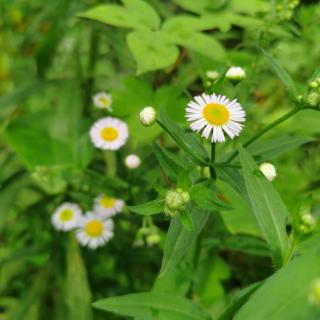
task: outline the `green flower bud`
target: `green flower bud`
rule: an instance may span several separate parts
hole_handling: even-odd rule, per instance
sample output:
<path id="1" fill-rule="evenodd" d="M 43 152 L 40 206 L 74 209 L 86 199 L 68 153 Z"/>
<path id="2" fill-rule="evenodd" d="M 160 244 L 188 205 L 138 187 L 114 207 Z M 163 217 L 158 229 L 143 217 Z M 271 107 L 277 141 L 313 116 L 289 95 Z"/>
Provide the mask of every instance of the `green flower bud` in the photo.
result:
<path id="1" fill-rule="evenodd" d="M 181 196 L 185 204 L 189 202 L 190 202 L 191 198 L 189 193 L 185 191 L 181 193 Z"/>
<path id="2" fill-rule="evenodd" d="M 170 208 L 166 206 L 165 206 L 164 210 L 164 214 L 167 216 L 169 216 L 173 217 L 178 214 L 178 210 L 175 210 Z"/>
<path id="3" fill-rule="evenodd" d="M 313 81 L 309 83 L 309 87 L 314 89 L 318 87 L 319 85 L 320 84 L 316 81 Z"/>
<path id="4" fill-rule="evenodd" d="M 155 245 L 159 243 L 161 239 L 159 234 L 155 233 L 153 234 L 152 234 L 146 237 L 146 241 L 149 246 Z"/>
<path id="5" fill-rule="evenodd" d="M 180 209 L 184 204 L 184 202 L 180 192 L 171 190 L 166 193 L 165 202 L 167 207 L 174 210 L 176 209 Z"/>
<path id="6" fill-rule="evenodd" d="M 316 107 L 319 103 L 320 101 L 320 97 L 319 93 L 315 92 L 312 92 L 308 95 L 307 100 L 308 104 L 312 106 L 312 107 Z"/>

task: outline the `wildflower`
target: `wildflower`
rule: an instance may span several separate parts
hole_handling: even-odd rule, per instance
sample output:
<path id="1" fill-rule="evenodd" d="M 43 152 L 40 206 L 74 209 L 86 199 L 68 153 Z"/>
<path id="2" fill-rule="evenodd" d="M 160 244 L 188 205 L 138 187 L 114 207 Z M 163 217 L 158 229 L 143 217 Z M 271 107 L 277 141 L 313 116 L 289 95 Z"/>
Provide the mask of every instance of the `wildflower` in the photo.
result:
<path id="1" fill-rule="evenodd" d="M 213 80 L 217 80 L 219 77 L 220 76 L 218 72 L 214 70 L 210 70 L 206 71 L 206 77 L 209 79 Z"/>
<path id="2" fill-rule="evenodd" d="M 126 142 L 128 138 L 128 128 L 126 123 L 116 118 L 106 117 L 99 120 L 94 123 L 90 130 L 90 135 L 92 143 L 99 149 L 108 150 L 117 150 L 121 148 Z"/>
<path id="3" fill-rule="evenodd" d="M 265 176 L 269 181 L 273 181 L 277 174 L 275 166 L 272 164 L 267 162 L 263 162 L 265 163 L 260 164 L 259 168 L 260 170 Z"/>
<path id="4" fill-rule="evenodd" d="M 111 95 L 104 92 L 99 92 L 93 96 L 93 102 L 96 107 L 100 109 L 106 109 L 110 111 L 111 111 L 112 99 Z"/>
<path id="5" fill-rule="evenodd" d="M 125 159 L 125 165 L 130 169 L 134 169 L 140 166 L 141 162 L 140 158 L 136 155 L 135 154 L 132 154 L 128 155 Z"/>
<path id="6" fill-rule="evenodd" d="M 245 70 L 240 67 L 232 67 L 228 69 L 225 75 L 226 79 L 230 80 L 231 81 L 236 83 L 246 78 L 246 75 Z"/>
<path id="7" fill-rule="evenodd" d="M 156 112 L 154 108 L 150 106 L 146 107 L 140 112 L 139 118 L 142 125 L 147 126 L 151 126 L 156 120 Z"/>
<path id="8" fill-rule="evenodd" d="M 224 132 L 232 139 L 240 134 L 243 127 L 244 126 L 240 123 L 245 121 L 245 113 L 243 109 L 236 99 L 232 101 L 225 97 L 225 96 L 213 94 L 212 95 L 202 94 L 202 96 L 196 96 L 194 101 L 190 101 L 186 110 L 186 115 L 187 121 L 191 122 L 190 126 L 192 130 L 198 132 L 203 129 L 202 136 L 208 139 L 212 133 L 211 142 L 224 142 L 225 140 Z"/>
<path id="9" fill-rule="evenodd" d="M 311 287 L 310 287 L 308 299 L 310 303 L 316 306 L 320 306 L 320 278 L 316 278 L 311 284 Z"/>
<path id="10" fill-rule="evenodd" d="M 105 195 L 101 195 L 97 197 L 96 197 L 94 201 L 94 210 L 99 214 L 104 217 L 111 217 L 121 212 L 124 206 L 124 202 L 123 200 L 112 197 Z"/>
<path id="11" fill-rule="evenodd" d="M 78 221 L 80 218 L 82 214 L 82 210 L 81 209 L 77 204 L 66 202 L 59 206 L 55 211 L 52 216 L 51 220 L 54 227 L 58 230 L 68 231 L 74 229 L 77 225 Z"/>
<path id="12" fill-rule="evenodd" d="M 91 249 L 95 249 L 100 246 L 102 246 L 107 242 L 113 237 L 113 220 L 104 218 L 100 215 L 92 212 L 88 212 L 79 222 L 76 236 L 78 241 L 82 246 L 86 246 Z"/>

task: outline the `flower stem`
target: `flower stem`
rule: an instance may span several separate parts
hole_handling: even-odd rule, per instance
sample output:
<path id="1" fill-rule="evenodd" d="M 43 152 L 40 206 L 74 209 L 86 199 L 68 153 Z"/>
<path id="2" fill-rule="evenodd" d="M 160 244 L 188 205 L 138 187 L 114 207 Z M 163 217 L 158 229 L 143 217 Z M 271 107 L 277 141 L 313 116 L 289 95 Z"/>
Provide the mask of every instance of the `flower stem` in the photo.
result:
<path id="1" fill-rule="evenodd" d="M 251 138 L 246 142 L 244 143 L 243 147 L 245 148 L 247 147 L 271 129 L 285 121 L 291 117 L 299 111 L 303 109 L 306 109 L 306 107 L 296 107 L 278 119 L 268 125 Z M 227 159 L 226 163 L 228 163 L 232 161 L 238 154 L 238 150 L 237 150 Z"/>
<path id="2" fill-rule="evenodd" d="M 211 164 L 209 168 L 210 172 L 210 175 L 213 180 L 216 180 L 216 172 L 213 166 L 215 162 L 215 156 L 216 152 L 215 147 L 216 149 L 216 145 L 217 144 L 213 143 L 211 145 L 211 153 L 210 164 Z"/>

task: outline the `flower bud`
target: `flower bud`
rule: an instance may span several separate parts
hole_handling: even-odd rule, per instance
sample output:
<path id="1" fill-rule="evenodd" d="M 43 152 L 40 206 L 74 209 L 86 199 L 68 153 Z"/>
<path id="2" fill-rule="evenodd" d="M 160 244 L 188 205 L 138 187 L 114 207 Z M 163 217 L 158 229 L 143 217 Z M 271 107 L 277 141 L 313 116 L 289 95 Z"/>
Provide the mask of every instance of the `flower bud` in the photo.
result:
<path id="1" fill-rule="evenodd" d="M 273 164 L 266 162 L 264 163 L 262 163 L 259 167 L 260 170 L 269 181 L 273 181 L 276 176 L 277 175 L 275 166 Z"/>
<path id="2" fill-rule="evenodd" d="M 316 278 L 318 279 L 313 280 L 312 284 L 311 282 L 311 287 L 310 287 L 308 299 L 310 303 L 316 306 L 320 306 L 320 278 Z"/>
<path id="3" fill-rule="evenodd" d="M 135 154 L 132 154 L 128 155 L 125 159 L 125 165 L 130 169 L 135 169 L 140 166 L 141 162 L 140 158 L 136 155 Z"/>
<path id="4" fill-rule="evenodd" d="M 309 83 L 309 87 L 314 89 L 318 87 L 319 85 L 317 81 L 313 81 Z"/>
<path id="5" fill-rule="evenodd" d="M 166 205 L 164 209 L 164 213 L 166 216 L 170 216 L 173 217 L 178 214 L 178 210 L 176 210 L 172 209 L 167 206 Z"/>
<path id="6" fill-rule="evenodd" d="M 210 70 L 206 71 L 206 77 L 209 79 L 213 80 L 217 80 L 219 77 L 220 76 L 218 72 L 214 70 Z"/>
<path id="7" fill-rule="evenodd" d="M 159 243 L 161 238 L 160 239 L 160 235 L 158 233 L 154 233 L 152 234 L 151 234 L 146 237 L 146 241 L 149 246 L 155 245 Z"/>
<path id="8" fill-rule="evenodd" d="M 151 126 L 156 120 L 156 112 L 154 108 L 150 106 L 149 107 L 145 107 L 140 113 L 139 118 L 140 118 L 140 122 L 145 126 Z"/>
<path id="9" fill-rule="evenodd" d="M 246 78 L 246 75 L 245 70 L 240 67 L 233 67 L 229 68 L 225 75 L 226 79 L 227 79 L 232 82 L 236 83 L 241 81 Z"/>
<path id="10" fill-rule="evenodd" d="M 166 206 L 170 209 L 176 210 L 181 208 L 184 206 L 184 202 L 180 192 L 171 190 L 166 193 L 165 200 Z"/>
<path id="11" fill-rule="evenodd" d="M 299 227 L 300 231 L 305 234 L 307 234 L 313 231 L 316 226 L 316 220 L 310 213 L 306 213 L 301 216 L 301 223 Z"/>
<path id="12" fill-rule="evenodd" d="M 320 95 L 316 92 L 312 92 L 308 95 L 307 100 L 308 104 L 312 106 L 312 107 L 316 107 L 319 104 L 320 100 Z"/>

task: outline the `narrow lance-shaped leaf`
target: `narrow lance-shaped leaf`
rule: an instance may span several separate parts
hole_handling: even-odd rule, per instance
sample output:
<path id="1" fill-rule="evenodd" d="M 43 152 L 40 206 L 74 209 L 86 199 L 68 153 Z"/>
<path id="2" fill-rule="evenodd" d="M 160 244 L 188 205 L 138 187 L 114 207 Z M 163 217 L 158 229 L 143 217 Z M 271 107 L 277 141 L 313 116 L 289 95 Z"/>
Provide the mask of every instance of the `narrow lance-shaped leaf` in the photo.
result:
<path id="1" fill-rule="evenodd" d="M 298 95 L 297 90 L 295 85 L 292 79 L 285 69 L 274 59 L 272 55 L 263 49 L 262 50 L 262 51 L 264 55 L 272 66 L 275 72 L 279 78 L 286 87 L 290 95 L 294 98 Z"/>
<path id="2" fill-rule="evenodd" d="M 177 265 L 187 252 L 196 238 L 203 228 L 207 221 L 209 216 L 209 212 L 205 210 L 200 210 L 194 207 L 191 212 L 191 219 L 193 220 L 194 226 L 193 231 L 189 231 L 185 229 L 183 225 L 179 216 L 175 216 L 171 221 L 167 236 L 166 241 L 160 274 L 161 277 Z"/>
<path id="3" fill-rule="evenodd" d="M 163 199 L 157 199 L 140 205 L 132 206 L 128 206 L 129 210 L 137 214 L 142 215 L 152 215 L 160 213 L 162 213 L 164 209 L 165 204 Z"/>
<path id="4" fill-rule="evenodd" d="M 250 154 L 242 148 L 240 148 L 240 159 L 246 186 L 252 208 L 260 228 L 272 252 L 275 265 L 279 268 L 285 262 L 288 254 L 289 243 L 286 231 L 286 220 L 288 216 L 288 212 L 286 207 L 275 188 L 273 186 L 264 176 L 260 171 Z"/>
<path id="5" fill-rule="evenodd" d="M 151 319 L 161 311 L 161 319 L 174 320 L 205 320 L 209 319 L 208 315 L 203 310 L 188 299 L 167 293 L 145 292 L 147 293 L 138 293 L 104 299 L 94 303 L 93 306 L 98 309 L 107 311 L 126 316 L 139 317 L 138 319 Z"/>

